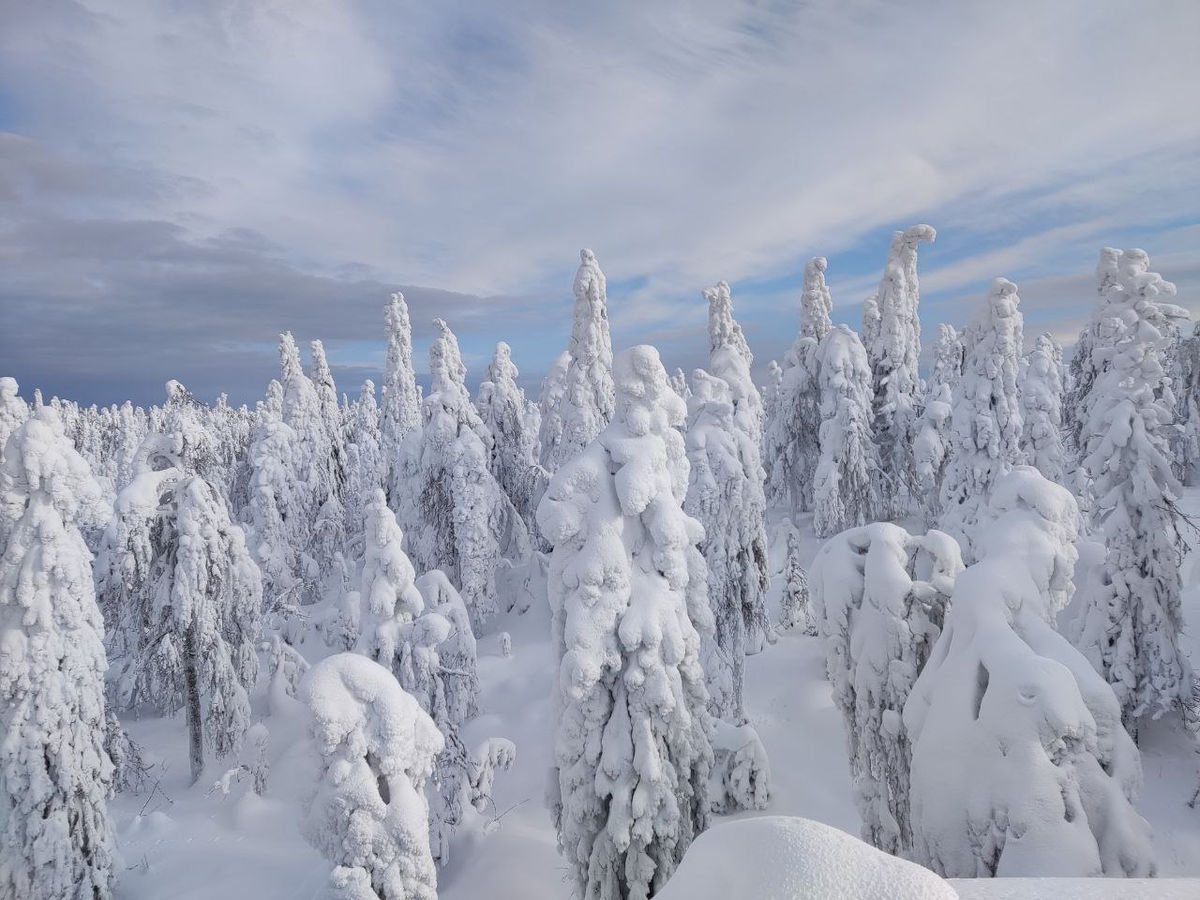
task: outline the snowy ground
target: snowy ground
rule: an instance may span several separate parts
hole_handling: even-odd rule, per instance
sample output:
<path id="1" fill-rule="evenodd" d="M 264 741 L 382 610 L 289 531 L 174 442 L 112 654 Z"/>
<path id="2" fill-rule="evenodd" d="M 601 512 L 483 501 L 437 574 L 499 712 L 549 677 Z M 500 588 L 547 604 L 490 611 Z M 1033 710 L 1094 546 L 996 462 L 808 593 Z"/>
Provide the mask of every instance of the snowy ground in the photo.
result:
<path id="1" fill-rule="evenodd" d="M 305 786 L 293 753 L 300 736 L 293 721 L 266 720 L 272 731 L 273 767 L 267 796 L 260 798 L 238 786 L 226 798 L 208 789 L 220 771 L 190 790 L 183 721 L 153 719 L 126 723 L 154 760 L 160 761 L 161 791 L 117 798 L 113 805 L 126 866 L 117 895 L 132 898 L 312 898 L 325 883 L 329 865 L 303 841 L 297 828 L 299 798 Z M 512 634 L 513 657 L 502 658 L 496 636 L 485 638 L 479 645 L 483 713 L 466 731 L 468 746 L 488 737 L 508 737 L 518 745 L 516 767 L 496 777 L 494 813 L 472 817 L 460 835 L 451 864 L 440 872 L 440 896 L 448 900 L 524 900 L 567 896 L 566 870 L 556 851 L 554 834 L 544 800 L 551 750 L 550 690 L 555 670 L 550 647 L 548 610 L 537 608 L 522 616 L 511 615 L 500 625 Z M 747 663 L 745 704 L 772 761 L 773 803 L 765 814 L 806 817 L 858 834 L 858 817 L 852 802 L 841 719 L 830 698 L 821 647 L 817 639 L 790 632 Z M 1141 735 L 1145 783 L 1139 808 L 1154 827 L 1161 876 L 1200 878 L 1200 811 L 1185 806 L 1197 784 L 1196 761 L 1177 722 L 1159 722 Z M 1200 883 L 1098 883 L 1014 879 L 955 884 L 961 897 L 993 900 L 1036 897 L 1073 898 L 1200 897 Z M 1200 661 L 1200 580 L 1190 576 L 1199 556 L 1185 565 L 1187 645 L 1193 660 Z M 1200 490 L 1186 497 L 1185 512 L 1200 514 Z M 804 546 L 811 558 L 820 543 L 811 537 Z"/>

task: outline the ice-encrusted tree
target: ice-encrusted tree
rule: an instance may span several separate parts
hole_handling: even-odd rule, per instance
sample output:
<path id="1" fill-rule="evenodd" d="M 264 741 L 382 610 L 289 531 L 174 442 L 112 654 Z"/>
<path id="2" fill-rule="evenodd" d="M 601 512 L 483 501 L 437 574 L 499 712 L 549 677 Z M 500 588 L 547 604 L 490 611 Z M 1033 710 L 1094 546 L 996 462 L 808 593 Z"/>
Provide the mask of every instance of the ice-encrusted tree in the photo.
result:
<path id="1" fill-rule="evenodd" d="M 402 482 L 405 475 L 403 452 L 406 438 L 421 426 L 421 396 L 416 382 L 412 356 L 412 330 L 408 306 L 401 292 L 392 293 L 385 311 L 387 341 L 381 410 L 380 440 L 384 463 L 388 496 L 396 509 L 396 499 L 402 492 Z"/>
<path id="2" fill-rule="evenodd" d="M 863 339 L 872 374 L 873 409 L 873 428 L 882 467 L 892 487 L 885 499 L 895 515 L 905 515 L 917 491 L 917 475 L 913 457 L 913 441 L 923 396 L 919 368 L 920 349 L 919 284 L 917 272 L 917 252 L 920 241 L 933 242 L 937 234 L 930 225 L 919 224 L 894 233 L 880 284 L 874 297 L 877 325 L 868 331 L 864 320 Z"/>
<path id="3" fill-rule="evenodd" d="M 613 356 L 607 312 L 606 280 L 592 251 L 584 248 L 580 253 L 581 263 L 576 274 L 573 287 L 575 296 L 574 321 L 568 349 L 570 357 L 558 413 L 562 423 L 561 437 L 542 464 L 551 472 L 589 445 L 613 416 L 614 402 L 612 365 Z"/>
<path id="4" fill-rule="evenodd" d="M 912 846 L 909 806 L 910 741 L 901 718 L 906 700 L 939 635 L 949 596 L 962 565 L 959 548 L 951 537 L 936 530 L 917 536 L 892 523 L 879 522 L 841 532 L 820 549 L 811 569 L 813 609 L 826 649 L 826 670 L 844 720 L 856 802 L 862 819 L 862 839 L 892 854 L 904 855 Z"/>
<path id="5" fill-rule="evenodd" d="M 1019 394 L 1019 374 L 1023 335 L 1023 322 L 1016 285 L 1004 278 L 995 279 L 982 305 L 964 333 L 965 354 L 962 375 L 953 394 L 949 456 L 942 482 L 940 528 L 955 537 L 963 547 L 965 562 L 977 559 L 973 549 L 976 527 L 987 507 L 988 499 L 996 482 L 1023 458 L 1021 439 L 1023 426 Z"/>
<path id="6" fill-rule="evenodd" d="M 821 419 L 819 377 L 819 346 L 832 328 L 830 316 L 833 301 L 825 280 L 827 261 L 822 257 L 814 257 L 805 265 L 799 331 L 779 370 L 763 439 L 764 457 L 768 468 L 767 495 L 774 506 L 782 506 L 794 512 L 812 509 L 815 474 L 820 455 L 818 435 Z"/>
<path id="7" fill-rule="evenodd" d="M 536 498 L 531 496 L 538 481 L 534 473 L 537 449 L 537 433 L 529 428 L 531 417 L 524 391 L 515 382 L 520 372 L 512 361 L 510 346 L 501 340 L 496 346 L 493 358 L 478 389 L 475 404 L 481 418 L 493 438 L 488 467 L 527 525 L 532 526 L 533 509 Z"/>
<path id="8" fill-rule="evenodd" d="M 1190 670 L 1178 644 L 1182 625 L 1179 539 L 1175 501 L 1183 491 L 1172 470 L 1167 441 L 1173 424 L 1174 400 L 1163 363 L 1171 320 L 1186 316 L 1186 312 L 1162 299 L 1174 295 L 1175 286 L 1149 270 L 1149 259 L 1143 250 L 1121 252 L 1116 279 L 1106 287 L 1097 318 L 1094 352 L 1098 374 L 1089 398 L 1083 466 L 1094 481 L 1093 523 L 1108 551 L 1096 584 L 1089 585 L 1076 643 L 1113 686 L 1128 724 L 1145 715 L 1157 717 L 1191 694 Z"/>
<path id="9" fill-rule="evenodd" d="M 730 423 L 735 433 L 737 456 L 743 471 L 740 487 L 740 510 L 736 524 L 723 522 L 739 549 L 733 551 L 731 557 L 742 570 L 736 592 L 739 597 L 744 631 L 744 650 L 751 654 L 759 652 L 770 635 L 770 626 L 764 598 L 769 586 L 766 525 L 765 474 L 761 458 L 763 435 L 763 402 L 751 375 L 753 356 L 740 326 L 734 318 L 731 294 L 728 283 L 723 282 L 703 292 L 709 308 L 710 373 L 727 384 L 732 410 Z M 726 590 L 733 586 L 726 580 Z M 710 580 L 710 598 L 713 586 Z"/>
<path id="10" fill-rule="evenodd" d="M 1069 490 L 1048 481 L 1031 466 L 1017 466 L 1000 478 L 991 492 L 988 518 L 976 542 L 981 560 L 958 575 L 942 632 L 905 705 L 903 720 L 913 745 L 910 791 L 915 860 L 948 877 L 1015 876 L 1150 876 L 1155 870 L 1149 827 L 1133 807 L 1141 781 L 1140 755 L 1121 722 L 1121 708 L 1112 690 L 1081 653 L 1054 629 L 1055 616 L 1071 599 L 1078 508 Z"/>
<path id="11" fill-rule="evenodd" d="M 563 351 L 552 363 L 541 383 L 541 390 L 539 398 L 540 424 L 538 436 L 538 460 L 543 467 L 551 466 L 558 457 L 558 448 L 563 439 L 563 401 L 566 391 L 566 377 L 570 362 L 570 351 Z"/>
<path id="12" fill-rule="evenodd" d="M 1062 410 L 1063 390 L 1060 364 L 1062 349 L 1049 333 L 1037 336 L 1034 347 L 1026 357 L 1021 384 L 1021 406 L 1023 418 L 1022 445 L 1026 462 L 1034 466 L 1049 480 L 1063 484 L 1066 477 L 1066 456 L 1062 435 Z"/>
<path id="13" fill-rule="evenodd" d="M 528 536 L 522 520 L 489 469 L 492 438 L 471 401 L 465 386 L 465 371 L 456 337 L 442 319 L 433 320 L 439 332 L 430 348 L 431 391 L 422 404 L 423 424 L 410 450 L 403 451 L 412 459 L 412 474 L 408 478 L 401 506 L 414 561 L 422 570 L 441 569 L 460 587 L 469 609 L 476 634 L 481 634 L 500 609 L 495 579 L 503 556 L 519 557 L 529 553 Z"/>
<path id="14" fill-rule="evenodd" d="M 360 654 L 340 653 L 320 661 L 310 669 L 300 686 L 300 698 L 311 714 L 310 733 L 320 761 L 315 789 L 306 800 L 301 829 L 306 839 L 334 865 L 327 894 L 345 900 L 437 900 L 437 875 L 429 844 L 428 809 L 424 789 L 444 740 L 431 718 L 384 667 Z"/>
<path id="15" fill-rule="evenodd" d="M 101 493 L 85 460 L 73 449 L 54 410 L 42 407 L 11 433 L 0 472 L 0 706 L 0 896 L 44 900 L 71 897 L 101 899 L 111 896 L 115 847 L 107 810 L 114 767 L 103 745 L 106 733 L 104 625 L 96 601 L 88 552 L 79 527 L 103 517 Z"/>
<path id="16" fill-rule="evenodd" d="M 878 516 L 882 505 L 879 496 L 879 463 L 871 425 L 871 377 L 864 348 L 857 335 L 844 324 L 838 324 L 821 341 L 818 351 L 819 386 L 821 399 L 820 456 L 815 475 L 813 528 L 818 537 L 827 537 L 848 527 L 865 524 Z"/>
<path id="17" fill-rule="evenodd" d="M 18 384 L 14 378 L 4 376 L 0 381 L 0 460 L 4 455 L 4 449 L 10 435 L 28 418 L 29 409 L 26 403 L 20 398 Z"/>
<path id="18" fill-rule="evenodd" d="M 711 729 L 700 654 L 701 634 L 712 630 L 703 560 L 697 548 L 702 527 L 681 510 L 689 476 L 684 441 L 677 428 L 684 416 L 684 403 L 671 388 L 655 348 L 640 345 L 619 355 L 615 365 L 616 407 L 614 418 L 591 444 L 557 471 L 536 513 L 540 527 L 553 545 L 548 579 L 554 644 L 560 665 L 555 693 L 555 761 L 551 805 L 560 849 L 569 862 L 576 897 L 646 898 L 665 884 L 692 840 L 706 826 L 709 803 L 707 781 L 712 760 Z"/>
<path id="19" fill-rule="evenodd" d="M 932 348 L 932 358 L 924 405 L 917 422 L 917 430 L 913 450 L 918 492 L 923 499 L 924 512 L 927 525 L 937 521 L 940 514 L 940 492 L 951 443 L 950 432 L 954 387 L 961 376 L 964 348 L 955 329 L 946 324 L 939 324 L 936 338 Z"/>

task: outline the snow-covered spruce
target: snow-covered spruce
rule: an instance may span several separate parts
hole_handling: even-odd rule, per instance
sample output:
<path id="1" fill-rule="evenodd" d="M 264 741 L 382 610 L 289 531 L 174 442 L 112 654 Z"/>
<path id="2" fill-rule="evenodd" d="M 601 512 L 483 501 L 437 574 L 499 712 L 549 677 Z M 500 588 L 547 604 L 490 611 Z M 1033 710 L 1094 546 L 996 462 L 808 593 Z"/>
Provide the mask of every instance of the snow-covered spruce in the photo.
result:
<path id="1" fill-rule="evenodd" d="M 881 511 L 879 464 L 871 426 L 871 378 L 864 349 L 857 335 L 844 324 L 839 324 L 822 340 L 818 350 L 819 387 L 821 400 L 820 455 L 815 477 L 813 530 L 818 537 L 828 537 L 848 527 L 865 524 L 879 516 Z"/>
<path id="2" fill-rule="evenodd" d="M 1062 435 L 1062 410 L 1063 388 L 1061 374 L 1062 347 L 1048 333 L 1037 336 L 1034 347 L 1024 361 L 1020 395 L 1023 420 L 1023 428 L 1021 444 L 1027 463 L 1036 467 L 1047 479 L 1065 485 L 1066 471 L 1066 456 Z"/>
<path id="3" fill-rule="evenodd" d="M 385 486 L 386 468 L 382 450 L 379 407 L 376 402 L 374 383 L 368 378 L 361 387 L 359 398 L 349 408 L 345 427 L 347 454 L 347 480 L 345 488 L 346 534 L 347 547 L 356 549 L 361 543 L 365 509 L 377 489 Z"/>
<path id="4" fill-rule="evenodd" d="M 524 392 L 515 382 L 520 372 L 512 361 L 510 346 L 501 340 L 496 346 L 493 358 L 478 389 L 475 404 L 481 418 L 493 438 L 488 467 L 528 527 L 532 527 L 536 498 L 533 494 L 538 485 L 545 482 L 535 477 L 538 414 L 537 408 L 527 401 Z"/>
<path id="5" fill-rule="evenodd" d="M 742 474 L 739 480 L 737 514 L 730 512 L 721 526 L 728 532 L 724 547 L 727 563 L 737 568 L 725 570 L 724 585 L 716 588 L 726 597 L 722 607 L 732 611 L 739 606 L 743 624 L 745 653 L 758 653 L 771 635 L 765 600 L 769 584 L 767 553 L 765 479 L 761 458 L 763 435 L 763 402 L 751 375 L 753 356 L 740 326 L 734 318 L 731 294 L 728 283 L 723 282 L 703 292 L 708 303 L 710 373 L 727 385 L 732 412 L 730 423 Z M 718 520 L 710 506 L 709 518 L 701 520 L 708 540 L 714 540 L 709 525 L 717 526 Z M 708 546 L 704 554 L 712 572 L 713 561 Z M 710 574 L 710 601 L 713 597 L 714 584 Z M 722 629 L 718 621 L 718 642 Z"/>
<path id="6" fill-rule="evenodd" d="M 575 296 L 574 321 L 568 349 L 569 361 L 558 412 L 562 428 L 560 440 L 546 449 L 542 464 L 552 472 L 591 443 L 612 418 L 614 405 L 612 364 L 613 356 L 606 304 L 606 280 L 591 249 L 582 249 L 580 253 L 581 263 L 576 274 L 573 287 Z"/>
<path id="7" fill-rule="evenodd" d="M 813 488 L 819 457 L 818 435 L 821 419 L 818 361 L 818 348 L 832 327 L 830 316 L 832 305 L 831 295 L 825 281 L 826 258 L 814 257 L 805 265 L 799 332 L 777 373 L 772 372 L 773 391 L 763 439 L 764 458 L 768 467 L 767 494 L 773 506 L 786 508 L 794 513 L 811 509 L 813 505 Z"/>
<path id="8" fill-rule="evenodd" d="M 913 457 L 913 444 L 923 391 L 919 374 L 920 336 L 917 249 L 921 241 L 933 242 L 937 236 L 932 226 L 921 224 L 894 233 L 879 287 L 873 299 L 877 321 L 867 334 L 865 319 L 863 338 L 872 377 L 874 434 L 878 445 L 881 464 L 891 486 L 883 498 L 894 515 L 905 515 L 917 491 L 917 474 Z"/>
<path id="9" fill-rule="evenodd" d="M 810 587 L 808 577 L 801 561 L 800 531 L 789 524 L 787 533 L 786 556 L 783 573 L 783 588 L 781 594 L 780 627 L 787 629 L 799 627 L 805 634 L 813 635 L 817 634 L 812 607 Z"/>
<path id="10" fill-rule="evenodd" d="M 358 654 L 342 653 L 323 659 L 308 672 L 299 691 L 311 714 L 311 736 L 320 759 L 317 786 L 306 804 L 301 829 L 306 839 L 334 865 L 328 895 L 346 900 L 437 900 L 436 871 L 429 847 L 428 809 L 423 790 L 444 740 L 432 720 L 384 667 Z"/>
<path id="11" fill-rule="evenodd" d="M 110 676 L 110 695 L 121 710 L 149 702 L 166 715 L 185 708 L 193 782 L 201 776 L 207 748 L 221 758 L 235 749 L 250 722 L 249 694 L 259 670 L 254 645 L 258 633 L 262 593 L 261 575 L 248 550 L 242 529 L 230 520 L 225 502 L 205 479 L 188 471 L 187 443 L 178 422 L 169 435 L 148 435 L 144 467 L 117 499 L 113 520 L 106 529 L 97 563 L 97 582 L 106 620 L 111 625 L 108 644 L 115 664 Z"/>
<path id="12" fill-rule="evenodd" d="M 1175 294 L 1175 287 L 1150 270 L 1145 251 L 1131 250 L 1120 254 L 1116 279 L 1107 285 L 1096 316 L 1095 367 L 1098 373 L 1088 402 L 1084 467 L 1094 482 L 1093 523 L 1108 551 L 1099 577 L 1088 585 L 1076 643 L 1113 686 L 1127 724 L 1144 715 L 1156 717 L 1191 695 L 1189 667 L 1180 650 L 1181 613 L 1180 544 L 1174 503 L 1183 491 L 1172 470 L 1167 438 L 1172 428 L 1174 400 L 1163 364 L 1170 321 L 1187 315 L 1183 310 L 1161 299 Z"/>
<path id="13" fill-rule="evenodd" d="M 616 364 L 616 415 L 594 442 L 557 471 L 537 511 L 538 524 L 553 546 L 549 578 L 554 642 L 560 665 L 555 695 L 555 767 L 551 804 L 560 850 L 568 858 L 576 896 L 592 898 L 645 898 L 665 884 L 694 836 L 705 828 L 708 812 L 707 780 L 713 757 L 704 676 L 700 662 L 701 634 L 712 631 L 703 560 L 696 546 L 702 535 L 701 525 L 681 511 L 689 474 L 683 437 L 676 429 L 684 416 L 684 403 L 671 388 L 655 348 L 640 345 L 619 355 Z"/>
<path id="14" fill-rule="evenodd" d="M 73 897 L 101 900 L 111 895 L 114 846 L 106 805 L 114 769 L 104 746 L 106 719 L 103 682 L 106 665 L 101 614 L 96 602 L 88 552 L 79 525 L 102 517 L 99 489 L 85 461 L 69 443 L 56 412 L 43 406 L 11 434 L 0 470 L 0 535 L 6 536 L 0 563 L 0 896 L 44 900 Z"/>
<path id="15" fill-rule="evenodd" d="M 925 519 L 927 526 L 937 521 L 940 515 L 940 492 L 951 444 L 950 430 L 954 387 L 961 375 L 963 358 L 963 347 L 955 328 L 946 324 L 939 324 L 936 338 L 932 348 L 932 360 L 923 409 L 917 421 L 917 429 L 913 450 L 918 492 L 923 499 Z"/>
<path id="16" fill-rule="evenodd" d="M 1096 379 L 1106 362 L 1094 353 L 1096 338 L 1102 319 L 1094 314 L 1078 336 L 1068 369 L 1068 387 L 1063 408 L 1063 422 L 1067 443 L 1077 457 L 1085 455 L 1087 439 L 1087 410 L 1091 402 L 1091 395 Z M 1096 271 L 1098 303 L 1097 311 L 1105 306 L 1107 292 L 1116 284 L 1120 250 L 1106 247 L 1101 249 Z"/>
<path id="17" fill-rule="evenodd" d="M 1177 370 L 1173 377 L 1173 388 L 1176 395 L 1176 417 L 1180 433 L 1180 453 L 1177 462 L 1181 480 L 1188 484 L 1195 484 L 1200 458 L 1200 324 L 1196 324 L 1191 335 L 1180 339 L 1176 348 L 1175 359 Z"/>
<path id="18" fill-rule="evenodd" d="M 553 465 L 553 460 L 557 459 L 563 436 L 563 399 L 566 393 L 566 379 L 571 357 L 569 351 L 563 351 L 551 364 L 546 375 L 542 380 L 538 406 L 539 406 L 540 422 L 538 434 L 538 460 L 544 468 Z"/>
<path id="19" fill-rule="evenodd" d="M 385 312 L 387 342 L 381 411 L 380 438 L 387 492 L 394 508 L 398 508 L 396 499 L 403 494 L 402 482 L 405 476 L 404 444 L 409 435 L 421 427 L 421 397 L 416 383 L 412 357 L 412 332 L 409 311 L 402 292 L 393 293 Z"/>
<path id="20" fill-rule="evenodd" d="M 1023 322 L 1016 285 L 1000 277 L 993 282 L 984 301 L 963 335 L 965 354 L 962 374 L 953 393 L 949 456 L 942 482 L 940 528 L 955 537 L 963 547 L 964 561 L 971 562 L 978 558 L 973 546 L 979 520 L 985 516 L 987 502 L 997 481 L 1024 458 L 1021 448 L 1022 420 L 1019 396 L 1019 372 L 1022 349 Z"/>
<path id="21" fill-rule="evenodd" d="M 28 418 L 29 409 L 25 402 L 20 398 L 18 384 L 16 380 L 10 377 L 2 377 L 0 381 L 0 459 L 3 459 L 6 444 L 9 437 Z"/>
<path id="22" fill-rule="evenodd" d="M 411 439 L 412 447 L 402 451 L 412 462 L 412 472 L 403 487 L 401 509 L 414 561 L 421 570 L 441 569 L 462 590 L 476 634 L 481 634 L 500 610 L 496 581 L 502 558 L 521 558 L 529 553 L 529 540 L 523 521 L 489 469 L 492 437 L 470 399 L 465 386 L 466 371 L 455 335 L 441 318 L 433 320 L 439 332 L 430 349 L 431 391 L 422 404 L 423 426 Z"/>
<path id="23" fill-rule="evenodd" d="M 1138 751 L 1121 723 L 1121 708 L 1113 692 L 1087 660 L 1054 629 L 1054 618 L 1071 599 L 1078 509 L 1070 493 L 1029 466 L 1017 466 L 997 481 L 976 545 L 981 559 L 958 576 L 942 632 L 905 705 L 903 720 L 912 741 L 911 810 L 914 838 L 913 858 L 947 877 L 1008 876 L 1149 876 L 1155 872 L 1149 828 L 1133 806 L 1142 776 Z"/>
<path id="24" fill-rule="evenodd" d="M 948 599 L 963 562 L 954 539 L 937 530 L 918 537 L 891 523 L 879 522 L 840 533 L 821 548 L 812 567 L 813 608 L 826 649 L 826 668 L 836 702 L 843 714 L 856 802 L 861 816 L 863 839 L 889 853 L 905 855 L 912 845 L 909 805 L 910 742 L 901 717 L 908 696 L 940 633 Z"/>

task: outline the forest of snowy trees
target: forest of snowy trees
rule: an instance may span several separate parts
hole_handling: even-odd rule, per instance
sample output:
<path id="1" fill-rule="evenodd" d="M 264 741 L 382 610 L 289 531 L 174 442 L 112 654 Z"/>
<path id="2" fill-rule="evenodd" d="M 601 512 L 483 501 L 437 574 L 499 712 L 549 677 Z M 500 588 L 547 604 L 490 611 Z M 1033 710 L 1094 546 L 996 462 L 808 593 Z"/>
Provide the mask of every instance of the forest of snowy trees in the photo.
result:
<path id="1" fill-rule="evenodd" d="M 796 341 L 756 384 L 754 358 L 725 281 L 697 295 L 708 311 L 708 363 L 689 374 L 669 373 L 652 345 L 613 352 L 604 274 L 594 253 L 581 250 L 570 339 L 533 398 L 525 395 L 510 345 L 500 340 L 473 395 L 452 323 L 435 318 L 427 392 L 416 383 L 410 310 L 399 292 L 383 305 L 384 379 L 340 394 L 320 340 L 303 356 L 291 332 L 279 335 L 279 373 L 254 407 L 200 403 L 173 380 L 160 406 L 86 407 L 0 380 L 0 898 L 110 898 L 128 871 L 109 809 L 115 795 L 156 789 L 132 722 L 173 721 L 171 754 L 199 791 L 279 791 L 272 765 L 286 747 L 304 752 L 294 827 L 328 863 L 328 896 L 357 900 L 437 897 L 439 876 L 503 825 L 494 790 L 526 750 L 481 703 L 481 641 L 521 654 L 502 624 L 545 609 L 556 670 L 537 690 L 552 696 L 546 814 L 555 829 L 565 880 L 545 893 L 591 900 L 641 900 L 664 889 L 694 841 L 724 814 L 773 808 L 772 765 L 745 697 L 754 655 L 786 653 L 785 632 L 820 641 L 865 842 L 945 876 L 1149 876 L 1158 872 L 1149 825 L 1139 812 L 1141 729 L 1164 715 L 1200 742 L 1198 692 L 1181 639 L 1186 520 L 1176 504 L 1200 473 L 1200 342 L 1143 250 L 1101 250 L 1092 316 L 1069 352 L 1051 334 L 1025 336 L 1019 285 L 997 277 L 965 322 L 939 323 L 923 353 L 917 253 L 935 229 L 920 224 L 894 234 L 877 290 L 863 305 L 861 331 L 835 322 L 824 257 L 804 266 Z M 1104 549 L 1084 570 L 1078 546 L 1087 538 Z M 488 814 L 489 828 L 463 838 L 471 814 Z M 814 560 L 802 548 L 808 535 L 822 540 Z"/>

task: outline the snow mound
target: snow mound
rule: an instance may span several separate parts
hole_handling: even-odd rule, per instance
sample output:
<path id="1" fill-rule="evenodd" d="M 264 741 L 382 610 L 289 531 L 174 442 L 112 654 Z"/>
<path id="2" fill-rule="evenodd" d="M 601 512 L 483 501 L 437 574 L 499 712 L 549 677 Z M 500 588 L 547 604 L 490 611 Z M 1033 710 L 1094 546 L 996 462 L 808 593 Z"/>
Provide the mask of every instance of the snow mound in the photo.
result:
<path id="1" fill-rule="evenodd" d="M 925 868 L 886 854 L 838 829 L 804 818 L 771 816 L 729 821 L 706 831 L 693 844 L 673 877 L 657 896 L 661 900 L 723 900 L 734 897 L 762 900 L 793 900 L 797 898 L 819 898 L 829 900 L 952 900 L 959 895 L 949 884 Z"/>

